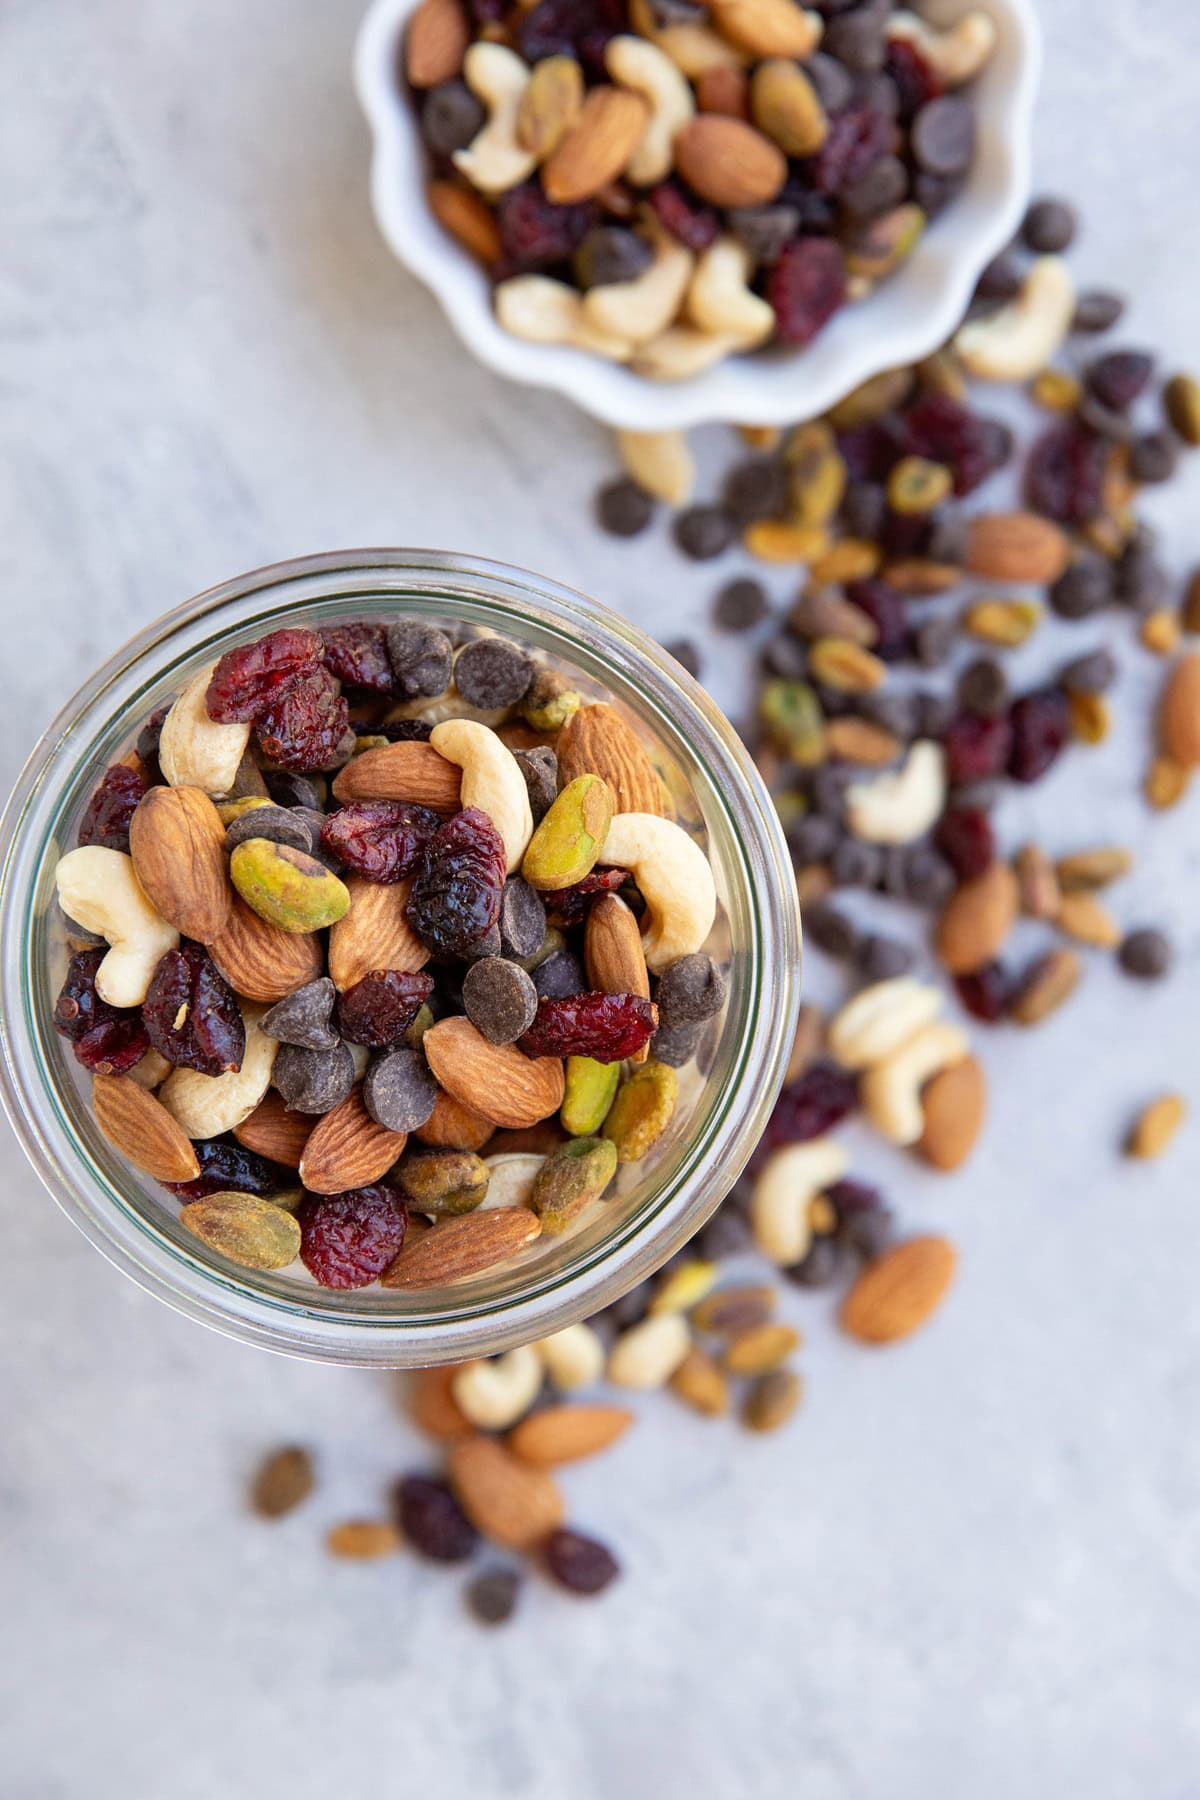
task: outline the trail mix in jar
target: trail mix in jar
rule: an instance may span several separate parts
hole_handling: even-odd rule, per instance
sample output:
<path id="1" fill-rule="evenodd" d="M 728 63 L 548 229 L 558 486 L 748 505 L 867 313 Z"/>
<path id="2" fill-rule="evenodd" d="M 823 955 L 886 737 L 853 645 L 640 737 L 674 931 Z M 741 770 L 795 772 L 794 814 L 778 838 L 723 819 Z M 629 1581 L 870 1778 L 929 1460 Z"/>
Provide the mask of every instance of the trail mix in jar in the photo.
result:
<path id="1" fill-rule="evenodd" d="M 53 1020 L 92 1080 L 96 1125 L 130 1162 L 180 1199 L 182 1225 L 234 1264 L 262 1271 L 301 1265 L 328 1289 L 438 1287 L 479 1274 L 573 1228 L 670 1129 L 683 1070 L 724 1006 L 727 978 L 707 949 L 718 907 L 712 871 L 636 733 L 611 704 L 589 701 L 519 645 L 491 635 L 461 645 L 421 620 L 280 628 L 203 668 L 101 781 L 55 874 L 72 953 Z"/>
<path id="2" fill-rule="evenodd" d="M 698 375 L 727 356 L 772 342 L 803 348 L 843 307 L 868 296 L 913 250 L 928 222 L 956 198 L 974 160 L 975 118 L 968 90 L 992 55 L 997 33 L 990 14 L 972 9 L 944 30 L 887 0 L 822 0 L 811 10 L 791 0 L 548 0 L 511 7 L 472 0 L 423 0 L 408 25 L 400 65 L 431 160 L 428 202 L 444 228 L 484 266 L 493 282 L 496 317 L 509 333 L 534 342 L 570 345 L 624 364 L 650 379 L 679 380 Z"/>

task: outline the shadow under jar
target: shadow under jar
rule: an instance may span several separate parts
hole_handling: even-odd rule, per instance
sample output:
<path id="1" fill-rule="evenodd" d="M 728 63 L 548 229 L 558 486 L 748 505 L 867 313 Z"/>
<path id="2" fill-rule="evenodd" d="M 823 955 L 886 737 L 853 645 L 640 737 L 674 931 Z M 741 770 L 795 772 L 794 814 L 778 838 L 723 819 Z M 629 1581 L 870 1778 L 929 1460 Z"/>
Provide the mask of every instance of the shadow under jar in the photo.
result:
<path id="1" fill-rule="evenodd" d="M 573 591 L 515 568 L 437 552 L 371 550 L 307 558 L 270 567 L 209 590 L 147 628 L 84 684 L 36 746 L 0 821 L 2 970 L 3 1102 L 25 1152 L 45 1187 L 97 1248 L 146 1289 L 201 1323 L 277 1352 L 348 1364 L 414 1368 L 496 1352 L 587 1317 L 657 1268 L 704 1223 L 736 1180 L 764 1127 L 787 1065 L 798 1004 L 800 937 L 790 860 L 772 804 L 736 734 L 704 692 L 658 647 L 616 614 Z M 53 1010 L 68 958 L 65 921 L 55 898 L 55 862 L 74 846 L 82 812 L 106 768 L 129 750 L 147 718 L 174 698 L 196 671 L 230 648 L 283 626 L 411 617 L 442 625 L 458 642 L 482 632 L 508 636 L 569 676 L 586 700 L 610 700 L 638 732 L 671 790 L 679 820 L 690 827 L 709 858 L 719 899 L 708 950 L 728 970 L 728 992 L 703 1063 L 680 1071 L 680 1100 L 669 1128 L 643 1162 L 621 1166 L 610 1189 L 567 1234 L 539 1239 L 508 1263 L 442 1289 L 332 1291 L 318 1286 L 299 1262 L 274 1274 L 247 1271 L 213 1252 L 179 1223 L 179 1200 L 129 1164 L 98 1130 L 90 1106 L 90 1078 L 53 1027 Z"/>

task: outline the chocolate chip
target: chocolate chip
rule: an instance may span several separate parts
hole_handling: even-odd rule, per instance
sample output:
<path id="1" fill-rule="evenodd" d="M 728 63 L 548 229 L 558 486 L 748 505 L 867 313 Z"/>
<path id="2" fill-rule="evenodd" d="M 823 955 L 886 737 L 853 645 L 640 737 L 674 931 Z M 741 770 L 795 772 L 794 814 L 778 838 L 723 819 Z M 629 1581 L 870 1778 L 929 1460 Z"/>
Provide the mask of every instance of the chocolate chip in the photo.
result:
<path id="1" fill-rule="evenodd" d="M 386 1051 L 372 1060 L 363 1083 L 362 1096 L 366 1111 L 376 1123 L 388 1130 L 399 1132 L 413 1131 L 426 1123 L 431 1115 L 436 1101 L 437 1085 L 422 1052 L 403 1047 Z"/>
<path id="2" fill-rule="evenodd" d="M 502 948 L 501 936 L 498 923 L 494 923 L 485 934 L 467 947 L 462 953 L 462 959 L 465 963 L 474 964 L 480 961 L 500 957 Z"/>
<path id="3" fill-rule="evenodd" d="M 909 185 L 908 169 L 898 157 L 885 156 L 878 159 L 861 179 L 840 195 L 843 206 L 852 219 L 864 221 L 873 219 L 901 204 L 907 196 Z"/>
<path id="4" fill-rule="evenodd" d="M 466 645 L 457 656 L 454 667 L 454 681 L 459 692 L 470 705 L 486 711 L 516 705 L 524 698 L 534 674 L 534 663 L 530 653 L 506 638 L 479 638 Z"/>
<path id="5" fill-rule="evenodd" d="M 271 799 L 282 808 L 301 807 L 321 812 L 323 795 L 313 779 L 288 771 L 265 770 L 263 774 Z"/>
<path id="6" fill-rule="evenodd" d="M 975 292 L 980 299 L 1002 303 L 1012 300 L 1020 293 L 1024 280 L 1023 270 L 1019 261 L 1010 251 L 1004 251 L 984 268 L 977 282 Z"/>
<path id="7" fill-rule="evenodd" d="M 740 529 L 759 520 L 778 517 L 787 506 L 789 495 L 788 473 L 781 460 L 771 457 L 760 457 L 747 460 L 735 466 L 727 477 L 722 493 L 722 510 Z"/>
<path id="8" fill-rule="evenodd" d="M 752 578 L 739 578 L 729 583 L 719 591 L 713 606 L 713 620 L 718 629 L 733 632 L 739 632 L 751 629 L 760 623 L 770 609 L 767 596 L 761 584 Z"/>
<path id="9" fill-rule="evenodd" d="M 724 1002 L 727 989 L 725 978 L 710 956 L 702 951 L 678 959 L 665 970 L 659 980 L 654 997 L 658 1007 L 660 1024 L 668 1028 L 702 1023 L 719 1012 Z"/>
<path id="10" fill-rule="evenodd" d="M 1139 928 L 1126 935 L 1118 949 L 1118 962 L 1126 973 L 1139 979 L 1158 980 L 1168 972 L 1173 957 L 1169 940 L 1162 931 L 1152 928 Z"/>
<path id="11" fill-rule="evenodd" d="M 650 243 L 629 229 L 614 225 L 595 226 L 586 233 L 575 254 L 574 269 L 579 284 L 583 289 L 626 282 L 635 279 L 645 271 L 653 260 L 654 252 Z"/>
<path id="12" fill-rule="evenodd" d="M 497 956 L 474 963 L 463 981 L 463 1004 L 467 1017 L 490 1043 L 504 1045 L 514 1043 L 532 1024 L 538 1008 L 538 995 L 533 979 L 515 962 Z"/>
<path id="13" fill-rule="evenodd" d="M 883 689 L 870 694 L 858 696 L 857 709 L 859 716 L 875 724 L 904 741 L 912 737 L 917 729 L 916 696 L 910 693 L 894 692 Z"/>
<path id="14" fill-rule="evenodd" d="M 910 946 L 880 934 L 869 934 L 860 943 L 857 960 L 859 971 L 866 981 L 873 983 L 891 979 L 908 974 L 916 964 L 916 953 Z"/>
<path id="15" fill-rule="evenodd" d="M 929 535 L 926 554 L 935 563 L 958 566 L 965 564 L 970 529 L 967 519 L 957 510 L 943 508 L 933 519 Z M 999 454 L 1001 447 L 998 440 L 989 446 L 989 456 L 993 461 L 998 455 L 1002 461 L 1007 459 Z M 986 427 L 990 427 L 995 421 L 980 421 Z"/>
<path id="16" fill-rule="evenodd" d="M 700 652 L 691 639 L 672 639 L 663 643 L 662 648 L 678 662 L 693 679 L 699 679 L 702 666 Z"/>
<path id="17" fill-rule="evenodd" d="M 508 957 L 520 959 L 533 956 L 543 942 L 546 928 L 546 912 L 540 896 L 521 876 L 512 876 L 506 882 L 502 893 L 499 920 L 501 953 Z"/>
<path id="18" fill-rule="evenodd" d="M 1116 589 L 1118 599 L 1140 615 L 1156 611 L 1170 599 L 1170 579 L 1167 571 L 1149 543 L 1133 542 L 1121 557 L 1116 568 Z"/>
<path id="19" fill-rule="evenodd" d="M 888 508 L 885 490 L 880 484 L 859 480 L 848 485 L 841 509 L 841 520 L 848 535 L 872 543 L 877 541 L 887 519 Z"/>
<path id="20" fill-rule="evenodd" d="M 516 1570 L 497 1568 L 483 1571 L 469 1582 L 465 1590 L 466 1603 L 474 1618 L 481 1624 L 494 1626 L 505 1623 L 514 1613 L 520 1592 L 521 1576 Z"/>
<path id="21" fill-rule="evenodd" d="M 402 700 L 439 697 L 449 688 L 453 666 L 453 648 L 449 637 L 438 628 L 417 619 L 404 619 L 389 626 L 386 635 L 388 655 L 396 680 L 396 692 Z"/>
<path id="22" fill-rule="evenodd" d="M 948 658 L 955 644 L 959 630 L 958 620 L 953 613 L 944 612 L 931 615 L 914 628 L 912 643 L 916 661 L 927 670 L 942 666 Z"/>
<path id="23" fill-rule="evenodd" d="M 835 886 L 870 889 L 875 886 L 882 876 L 884 864 L 884 853 L 881 847 L 848 836 L 842 839 L 835 850 L 830 865 Z"/>
<path id="24" fill-rule="evenodd" d="M 1151 353 L 1135 350 L 1120 350 L 1110 352 L 1091 363 L 1085 372 L 1087 390 L 1106 408 L 1114 412 L 1126 412 L 1145 390 L 1154 373 L 1156 359 Z"/>
<path id="25" fill-rule="evenodd" d="M 803 925 L 807 938 L 828 955 L 838 960 L 852 960 L 857 956 L 860 938 L 857 929 L 846 914 L 828 903 L 819 903 L 805 910 Z"/>
<path id="26" fill-rule="evenodd" d="M 1113 601 L 1115 587 L 1112 566 L 1108 559 L 1097 555 L 1084 555 L 1071 564 L 1049 590 L 1049 605 L 1057 615 L 1066 619 L 1081 619 L 1101 610 Z"/>
<path id="27" fill-rule="evenodd" d="M 839 840 L 839 826 L 832 820 L 817 813 L 808 813 L 788 825 L 786 836 L 794 861 L 801 868 L 829 860 Z"/>
<path id="28" fill-rule="evenodd" d="M 529 750 L 517 750 L 514 755 L 524 777 L 529 797 L 534 824 L 539 823 L 556 799 L 558 790 L 558 765 L 556 753 L 546 745 Z"/>
<path id="29" fill-rule="evenodd" d="M 805 60 L 804 70 L 813 86 L 826 114 L 835 114 L 845 109 L 854 97 L 855 87 L 852 76 L 844 64 L 823 51 L 818 51 Z"/>
<path id="30" fill-rule="evenodd" d="M 437 156 L 450 157 L 457 150 L 465 148 L 479 132 L 485 122 L 485 108 L 462 80 L 451 80 L 431 89 L 426 96 L 421 114 L 421 131 L 426 144 Z"/>
<path id="31" fill-rule="evenodd" d="M 655 505 L 654 499 L 631 478 L 619 478 L 601 488 L 596 496 L 595 509 L 598 524 L 608 534 L 623 538 L 630 538 L 638 535 L 648 527 L 654 515 Z"/>
<path id="32" fill-rule="evenodd" d="M 1078 333 L 1095 334 L 1106 332 L 1119 322 L 1125 311 L 1125 301 L 1119 294 L 1103 290 L 1088 290 L 1078 297 L 1071 330 Z"/>
<path id="33" fill-rule="evenodd" d="M 856 1264 L 855 1254 L 849 1245 L 836 1235 L 815 1236 L 805 1257 L 798 1263 L 784 1270 L 787 1279 L 799 1286 L 810 1289 L 819 1289 L 836 1285 L 847 1278 Z"/>
<path id="34" fill-rule="evenodd" d="M 839 824 L 843 821 L 845 814 L 845 797 L 847 788 L 856 777 L 856 771 L 847 765 L 825 764 L 814 770 L 809 779 L 809 791 L 813 807 L 818 813 Z"/>
<path id="35" fill-rule="evenodd" d="M 959 676 L 956 689 L 958 701 L 962 710 L 984 718 L 995 718 L 1004 712 L 1009 702 L 1009 685 L 1004 669 L 996 659 L 989 657 L 978 657 L 966 666 Z"/>
<path id="36" fill-rule="evenodd" d="M 651 1040 L 651 1055 L 657 1061 L 674 1068 L 683 1067 L 695 1057 L 703 1032 L 703 1024 L 686 1024 L 675 1027 L 660 1027 Z"/>
<path id="37" fill-rule="evenodd" d="M 710 505 L 697 505 L 678 513 L 673 524 L 673 534 L 676 544 L 689 558 L 699 561 L 711 560 L 722 554 L 731 544 L 735 535 L 735 528 L 731 519 L 718 507 Z"/>
<path id="38" fill-rule="evenodd" d="M 1101 693 L 1110 688 L 1117 676 L 1117 666 L 1115 658 L 1109 650 L 1102 648 L 1075 659 L 1063 668 L 1059 678 L 1060 684 L 1066 692 L 1088 695 Z"/>
<path id="39" fill-rule="evenodd" d="M 762 648 L 760 663 L 768 675 L 787 680 L 803 679 L 807 674 L 808 660 L 807 646 L 787 630 L 781 630 Z"/>
<path id="40" fill-rule="evenodd" d="M 249 839 L 260 838 L 285 844 L 309 854 L 312 852 L 313 840 L 311 831 L 304 818 L 292 810 L 275 804 L 251 808 L 234 819 L 226 829 L 225 843 L 228 850 Z"/>
<path id="41" fill-rule="evenodd" d="M 772 265 L 777 261 L 784 248 L 800 232 L 801 214 L 798 208 L 784 203 L 750 208 L 733 208 L 727 215 L 730 230 L 756 265 Z"/>
<path id="42" fill-rule="evenodd" d="M 565 998 L 575 994 L 587 991 L 587 983 L 582 966 L 573 953 L 564 950 L 555 952 L 537 967 L 533 977 L 538 1000 Z"/>
<path id="43" fill-rule="evenodd" d="M 1165 429 L 1137 435 L 1133 443 L 1130 456 L 1130 474 L 1134 481 L 1146 485 L 1157 485 L 1170 480 L 1178 468 L 1179 454 L 1177 440 Z"/>
<path id="44" fill-rule="evenodd" d="M 822 42 L 823 51 L 855 73 L 870 74 L 883 70 L 887 54 L 886 24 L 892 0 L 874 0 L 854 12 L 832 19 L 826 28 Z"/>
<path id="45" fill-rule="evenodd" d="M 1028 248 L 1037 254 L 1059 254 L 1071 245 L 1077 233 L 1077 217 L 1075 211 L 1066 201 L 1053 197 L 1042 197 L 1032 203 L 1027 212 L 1022 229 L 1022 235 Z"/>
<path id="46" fill-rule="evenodd" d="M 354 1058 L 348 1046 L 340 1043 L 333 1049 L 310 1049 L 283 1042 L 276 1055 L 272 1072 L 272 1083 L 290 1110 L 308 1114 L 323 1115 L 342 1103 L 352 1091 L 355 1078 Z"/>
<path id="47" fill-rule="evenodd" d="M 962 177 L 937 175 L 923 170 L 917 176 L 914 183 L 913 196 L 929 220 L 936 218 L 957 199 L 962 190 L 963 182 Z"/>
<path id="48" fill-rule="evenodd" d="M 1127 415 L 1103 404 L 1095 394 L 1085 392 L 1078 405 L 1077 414 L 1079 421 L 1096 435 L 1118 444 L 1131 444 L 1134 434 L 1134 427 Z"/>
<path id="49" fill-rule="evenodd" d="M 333 1010 L 338 995 L 332 979 L 323 977 L 305 985 L 272 1006 L 263 1016 L 260 1023 L 264 1034 L 282 1043 L 310 1050 L 333 1050 L 340 1042 L 339 1034 L 332 1024 Z"/>
<path id="50" fill-rule="evenodd" d="M 913 696 L 915 708 L 913 735 L 918 738 L 940 740 L 945 734 L 955 714 L 955 705 L 950 695 L 923 690 Z"/>
<path id="51" fill-rule="evenodd" d="M 885 885 L 893 892 L 919 906 L 937 907 L 943 904 L 955 887 L 955 877 L 950 865 L 928 846 L 914 845 L 900 851 L 898 876 L 893 876 L 890 856 L 885 874 Z M 898 879 L 898 887 L 892 884 Z"/>

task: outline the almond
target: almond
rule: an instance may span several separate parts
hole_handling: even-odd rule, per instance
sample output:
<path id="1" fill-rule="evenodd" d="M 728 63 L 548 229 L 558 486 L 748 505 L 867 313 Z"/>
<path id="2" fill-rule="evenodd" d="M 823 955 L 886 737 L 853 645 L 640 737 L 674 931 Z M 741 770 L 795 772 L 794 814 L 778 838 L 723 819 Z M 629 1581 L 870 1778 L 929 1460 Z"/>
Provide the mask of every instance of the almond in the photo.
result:
<path id="1" fill-rule="evenodd" d="M 1166 684 L 1161 705 L 1160 726 L 1163 749 L 1173 763 L 1186 770 L 1200 764 L 1200 652 L 1192 652 L 1179 660 L 1172 670 Z"/>
<path id="2" fill-rule="evenodd" d="M 986 1082 L 983 1068 L 975 1057 L 968 1058 L 941 1071 L 930 1080 L 922 1095 L 924 1126 L 922 1135 L 916 1147 L 925 1160 L 939 1170 L 950 1171 L 959 1167 L 971 1153 L 983 1123 L 986 1105 Z"/>
<path id="3" fill-rule="evenodd" d="M 357 1560 L 375 1560 L 397 1552 L 403 1546 L 397 1527 L 386 1521 L 364 1520 L 350 1520 L 331 1528 L 326 1537 L 326 1548 L 329 1554 L 342 1559 Z"/>
<path id="4" fill-rule="evenodd" d="M 1040 846 L 1030 842 L 1019 851 L 1012 862 L 1018 883 L 1020 910 L 1025 916 L 1052 921 L 1057 916 L 1062 897 L 1059 877 L 1055 866 Z"/>
<path id="5" fill-rule="evenodd" d="M 551 1466 L 576 1461 L 598 1453 L 616 1442 L 634 1421 L 634 1414 L 625 1408 L 600 1404 L 564 1404 L 549 1406 L 528 1416 L 509 1433 L 508 1446 L 523 1461 L 544 1466 Z"/>
<path id="6" fill-rule="evenodd" d="M 438 753 L 429 743 L 418 741 L 400 741 L 366 751 L 354 757 L 340 770 L 333 783 L 333 794 L 343 805 L 353 800 L 386 799 L 422 804 L 440 812 L 456 812 L 460 805 L 461 770 Z"/>
<path id="7" fill-rule="evenodd" d="M 289 1110 L 278 1093 L 272 1089 L 246 1118 L 233 1128 L 233 1134 L 239 1143 L 260 1155 L 289 1168 L 299 1168 L 306 1144 L 315 1127 L 316 1120 L 311 1116 Z"/>
<path id="8" fill-rule="evenodd" d="M 562 1061 L 551 1057 L 529 1058 L 515 1045 L 495 1046 L 488 1041 L 465 1016 L 442 1019 L 427 1030 L 422 1041 L 427 1060 L 439 1084 L 455 1098 L 480 1110 L 497 1125 L 514 1129 L 533 1125 L 555 1113 L 562 1104 L 565 1083 Z"/>
<path id="9" fill-rule="evenodd" d="M 719 1416 L 728 1410 L 730 1401 L 729 1382 L 714 1357 L 694 1345 L 672 1376 L 668 1384 L 673 1392 L 695 1411 L 707 1416 Z"/>
<path id="10" fill-rule="evenodd" d="M 223 975 L 242 998 L 266 1004 L 286 998 L 297 989 L 318 978 L 324 970 L 320 940 L 313 934 L 284 932 L 261 917 L 235 893 L 226 927 L 206 946 Z"/>
<path id="11" fill-rule="evenodd" d="M 588 92 L 578 119 L 542 167 L 542 184 L 548 200 L 557 205 L 575 204 L 590 199 L 621 173 L 644 133 L 650 113 L 643 99 L 628 91 L 608 86 L 599 86 Z"/>
<path id="12" fill-rule="evenodd" d="M 1072 950 L 1057 949 L 1040 958 L 1025 975 L 1010 1005 L 1010 1015 L 1015 1023 L 1025 1026 L 1037 1025 L 1054 1012 L 1069 998 L 1078 984 L 1082 974 L 1080 960 Z"/>
<path id="13" fill-rule="evenodd" d="M 1070 543 L 1064 532 L 1052 522 L 1032 513 L 980 515 L 970 522 L 966 562 L 969 572 L 983 579 L 1049 586 L 1064 572 L 1070 560 Z"/>
<path id="14" fill-rule="evenodd" d="M 560 781 L 564 786 L 581 774 L 598 774 L 610 789 L 618 812 L 639 812 L 666 815 L 661 782 L 637 735 L 612 706 L 602 703 L 582 706 L 559 731 L 557 747 Z"/>
<path id="15" fill-rule="evenodd" d="M 1069 891 L 1063 894 L 1055 921 L 1061 931 L 1078 942 L 1097 948 L 1113 949 L 1121 942 L 1122 932 L 1113 915 L 1094 894 L 1083 891 Z"/>
<path id="16" fill-rule="evenodd" d="M 1064 893 L 1095 890 L 1106 886 L 1130 872 L 1134 861 L 1132 853 L 1118 846 L 1106 846 L 1074 853 L 1061 858 L 1053 866 L 1059 885 Z"/>
<path id="17" fill-rule="evenodd" d="M 639 922 L 629 906 L 617 894 L 605 893 L 594 900 L 589 911 L 585 928 L 584 949 L 588 983 L 593 991 L 611 994 L 636 994 L 649 999 L 650 987 Z M 635 1064 L 645 1062 L 650 1052 L 647 1043 L 630 1060 Z"/>
<path id="18" fill-rule="evenodd" d="M 453 1398 L 452 1384 L 461 1364 L 451 1364 L 415 1372 L 412 1385 L 410 1407 L 414 1421 L 429 1436 L 438 1441 L 447 1442 L 470 1431 L 470 1424 Z"/>
<path id="19" fill-rule="evenodd" d="M 473 256 L 488 266 L 498 261 L 503 250 L 496 216 L 479 195 L 458 182 L 446 180 L 434 180 L 428 184 L 426 192 L 429 206 L 443 228 Z"/>
<path id="20" fill-rule="evenodd" d="M 792 0 L 711 0 L 713 20 L 723 37 L 755 57 L 807 58 L 818 46 L 823 32 L 823 20 L 818 12 L 806 9 Z"/>
<path id="21" fill-rule="evenodd" d="M 421 1142 L 432 1147 L 471 1151 L 479 1151 L 494 1134 L 495 1128 L 491 1120 L 439 1088 L 431 1117 L 412 1134 Z"/>
<path id="22" fill-rule="evenodd" d="M 139 803 L 130 822 L 130 852 L 139 883 L 161 916 L 185 936 L 206 944 L 221 934 L 228 922 L 234 898 L 225 851 L 225 832 L 214 804 L 200 788 L 185 786 L 173 787 L 151 786 Z"/>
<path id="23" fill-rule="evenodd" d="M 430 954 L 409 924 L 406 911 L 411 888 L 411 879 L 391 884 L 371 883 L 358 876 L 347 876 L 346 885 L 351 897 L 349 911 L 331 927 L 329 943 L 329 972 L 338 990 L 345 992 L 371 971 L 389 969 L 415 974 L 424 967 Z"/>
<path id="24" fill-rule="evenodd" d="M 99 1130 L 135 1167 L 159 1181 L 177 1183 L 197 1179 L 201 1168 L 193 1145 L 174 1118 L 153 1094 L 124 1077 L 95 1075 L 93 1085 L 93 1110 Z"/>
<path id="25" fill-rule="evenodd" d="M 947 969 L 954 974 L 972 973 L 994 958 L 1006 940 L 1016 919 L 1019 907 L 1019 886 L 1015 875 L 1007 864 L 996 861 L 982 874 L 962 884 L 952 896 L 943 911 L 936 933 L 937 951 Z"/>
<path id="26" fill-rule="evenodd" d="M 470 39 L 470 29 L 466 15 L 458 0 L 422 0 L 410 21 L 405 44 L 405 70 L 408 80 L 414 87 L 423 89 L 436 86 L 457 76 L 461 70 Z"/>
<path id="27" fill-rule="evenodd" d="M 365 1186 L 379 1179 L 401 1157 L 408 1134 L 388 1131 L 369 1117 L 357 1086 L 347 1098 L 318 1121 L 307 1141 L 298 1167 L 304 1188 L 319 1194 L 331 1194 Z"/>
<path id="28" fill-rule="evenodd" d="M 1164 1094 L 1145 1107 L 1136 1120 L 1126 1141 L 1126 1154 L 1137 1159 L 1154 1159 L 1165 1150 L 1186 1116 L 1186 1104 L 1179 1094 Z"/>
<path id="29" fill-rule="evenodd" d="M 863 1343 L 882 1344 L 903 1338 L 924 1324 L 940 1304 L 952 1280 L 957 1260 L 955 1249 L 945 1238 L 929 1235 L 906 1240 L 867 1265 L 846 1295 L 839 1315 L 842 1328 Z"/>
<path id="30" fill-rule="evenodd" d="M 744 69 L 731 65 L 714 67 L 703 74 L 695 84 L 695 97 L 698 110 L 702 113 L 729 116 L 745 120 L 749 115 L 749 83 Z M 751 445 L 754 449 L 763 446 Z"/>
<path id="31" fill-rule="evenodd" d="M 675 137 L 676 170 L 701 198 L 718 207 L 738 208 L 765 205 L 775 199 L 787 178 L 787 162 L 782 152 L 756 129 L 742 120 L 717 114 L 701 114 L 689 122 Z"/>
<path id="32" fill-rule="evenodd" d="M 826 730 L 826 746 L 830 755 L 863 767 L 882 767 L 896 760 L 900 755 L 903 747 L 899 739 L 882 727 L 868 720 L 850 715 L 829 720 Z"/>
<path id="33" fill-rule="evenodd" d="M 407 1242 L 380 1279 L 383 1287 L 391 1289 L 441 1287 L 476 1274 L 510 1258 L 540 1235 L 541 1225 L 536 1215 L 524 1207 L 498 1207 L 440 1221 L 413 1242 Z"/>
<path id="34" fill-rule="evenodd" d="M 531 1550 L 562 1524 L 565 1514 L 564 1500 L 553 1478 L 546 1472 L 521 1461 L 496 1440 L 476 1434 L 453 1444 L 449 1454 L 448 1475 L 458 1500 L 479 1531 L 493 1541 L 515 1550 Z"/>

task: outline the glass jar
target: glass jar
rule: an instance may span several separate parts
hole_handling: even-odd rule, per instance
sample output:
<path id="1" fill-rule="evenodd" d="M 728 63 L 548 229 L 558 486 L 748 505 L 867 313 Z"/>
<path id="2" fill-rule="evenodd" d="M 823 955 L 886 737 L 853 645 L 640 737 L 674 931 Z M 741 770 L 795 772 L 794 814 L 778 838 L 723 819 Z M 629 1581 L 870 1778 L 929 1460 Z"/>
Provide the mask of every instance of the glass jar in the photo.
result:
<path id="1" fill-rule="evenodd" d="M 772 803 L 745 748 L 713 702 L 660 648 L 622 618 L 580 594 L 518 569 L 454 555 L 416 551 L 361 551 L 306 558 L 260 570 L 202 594 L 148 627 L 91 678 L 60 713 L 31 756 L 0 823 L 2 952 L 3 1100 L 14 1128 L 40 1180 L 92 1243 L 143 1287 L 198 1321 L 274 1351 L 349 1364 L 410 1368 L 496 1352 L 589 1316 L 657 1268 L 705 1222 L 737 1179 L 765 1125 L 787 1066 L 798 1004 L 799 924 L 790 859 Z M 648 1162 L 623 1169 L 615 1191 L 577 1231 L 543 1243 L 483 1277 L 433 1292 L 322 1289 L 301 1269 L 261 1275 L 232 1266 L 180 1226 L 173 1198 L 130 1167 L 97 1130 L 88 1101 L 89 1079 L 54 1030 L 51 1017 L 67 954 L 52 878 L 58 856 L 73 845 L 81 812 L 106 767 L 127 751 L 144 719 L 171 700 L 197 669 L 231 646 L 282 626 L 402 614 L 447 624 L 461 636 L 491 630 L 519 641 L 568 671 L 587 697 L 612 699 L 651 746 L 683 820 L 704 833 L 721 905 L 712 948 L 729 966 L 729 997 L 700 1071 L 692 1064 L 672 1126 Z"/>

